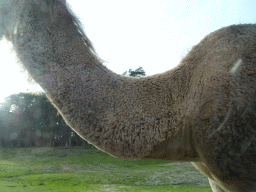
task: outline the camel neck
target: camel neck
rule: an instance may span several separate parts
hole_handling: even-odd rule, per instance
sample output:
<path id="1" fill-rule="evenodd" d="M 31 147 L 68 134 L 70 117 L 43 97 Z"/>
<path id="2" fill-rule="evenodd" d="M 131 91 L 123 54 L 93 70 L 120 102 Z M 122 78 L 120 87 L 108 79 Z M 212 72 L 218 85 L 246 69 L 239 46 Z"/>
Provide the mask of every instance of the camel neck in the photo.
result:
<path id="1" fill-rule="evenodd" d="M 183 67 L 179 67 L 173 70 L 162 74 L 149 77 L 137 78 L 127 77 L 116 74 L 106 68 L 94 52 L 90 42 L 80 29 L 75 26 L 74 23 L 70 24 L 68 19 L 57 21 L 51 24 L 46 20 L 39 18 L 39 22 L 34 22 L 35 18 L 30 17 L 17 27 L 17 32 L 12 39 L 16 52 L 22 63 L 29 73 L 41 86 L 50 100 L 58 110 L 64 118 L 67 124 L 75 130 L 80 136 L 101 149 L 115 156 L 125 158 L 135 159 L 148 158 L 154 149 L 155 146 L 159 146 L 168 137 L 167 132 L 177 129 L 177 123 L 176 115 L 178 113 L 177 102 L 181 107 L 186 93 L 182 88 L 186 86 L 181 82 L 188 82 L 183 74 Z M 174 159 L 180 159 L 179 154 L 175 152 Z"/>

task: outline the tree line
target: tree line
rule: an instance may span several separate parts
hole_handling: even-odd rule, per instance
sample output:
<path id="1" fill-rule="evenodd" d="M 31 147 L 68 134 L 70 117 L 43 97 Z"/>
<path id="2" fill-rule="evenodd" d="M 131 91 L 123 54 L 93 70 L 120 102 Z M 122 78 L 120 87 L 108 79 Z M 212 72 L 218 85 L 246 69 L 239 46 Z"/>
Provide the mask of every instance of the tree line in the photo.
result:
<path id="1" fill-rule="evenodd" d="M 76 146 L 82 146 L 89 145 L 86 141 L 80 138 L 77 133 L 72 130 L 65 122 L 62 117 L 48 99 L 45 94 L 39 95 L 35 95 L 28 93 L 20 93 L 11 95 L 9 97 L 5 98 L 4 102 L 0 103 L 0 147 L 35 147 Z M 122 74 L 124 75 L 136 77 L 145 76 L 146 74 L 142 67 L 138 67 L 140 68 L 134 70 L 130 69 Z"/>

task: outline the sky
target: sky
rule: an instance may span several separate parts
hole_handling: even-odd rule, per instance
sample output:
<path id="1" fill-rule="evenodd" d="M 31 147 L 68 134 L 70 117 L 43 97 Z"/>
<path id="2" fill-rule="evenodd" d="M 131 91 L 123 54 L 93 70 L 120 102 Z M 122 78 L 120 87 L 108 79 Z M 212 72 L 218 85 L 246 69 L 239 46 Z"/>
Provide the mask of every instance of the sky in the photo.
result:
<path id="1" fill-rule="evenodd" d="M 163 72 L 169 70 L 178 65 L 180 61 L 188 52 L 193 46 L 197 44 L 208 34 L 223 27 L 234 24 L 249 23 L 256 23 L 256 4 L 255 0 L 214 0 L 210 1 L 200 0 L 106 0 L 67 0 L 71 7 L 83 24 L 85 32 L 93 44 L 100 58 L 104 60 L 107 67 L 114 72 L 121 74 L 130 68 L 135 69 L 141 66 L 145 70 L 147 75 L 151 75 Z M 32 86 L 26 82 L 25 73 L 21 73 L 20 69 L 16 63 L 17 59 L 10 43 L 3 40 L 0 43 L 0 54 L 1 60 L 0 69 L 1 73 L 0 78 L 0 102 L 6 97 L 11 94 L 33 90 L 40 90 L 39 86 Z"/>

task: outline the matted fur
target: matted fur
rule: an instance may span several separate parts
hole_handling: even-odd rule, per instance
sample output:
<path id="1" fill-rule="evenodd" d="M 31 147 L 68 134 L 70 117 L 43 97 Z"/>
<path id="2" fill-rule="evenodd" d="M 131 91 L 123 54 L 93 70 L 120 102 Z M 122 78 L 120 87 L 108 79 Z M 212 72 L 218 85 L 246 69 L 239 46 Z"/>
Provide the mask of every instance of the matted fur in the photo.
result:
<path id="1" fill-rule="evenodd" d="M 223 28 L 205 37 L 199 44 L 195 46 L 176 68 L 161 74 L 147 77 L 133 78 L 118 75 L 107 69 L 97 55 L 90 41 L 83 31 L 80 22 L 71 11 L 64 0 L 0 0 L 0 39 L 4 36 L 12 43 L 21 63 L 37 83 L 41 85 L 50 100 L 62 115 L 68 125 L 82 137 L 102 150 L 117 157 L 132 159 L 141 159 L 145 158 L 181 161 L 190 161 L 198 169 L 209 178 L 213 191 L 256 191 L 256 145 L 255 141 L 256 127 L 256 25 L 235 25 Z"/>

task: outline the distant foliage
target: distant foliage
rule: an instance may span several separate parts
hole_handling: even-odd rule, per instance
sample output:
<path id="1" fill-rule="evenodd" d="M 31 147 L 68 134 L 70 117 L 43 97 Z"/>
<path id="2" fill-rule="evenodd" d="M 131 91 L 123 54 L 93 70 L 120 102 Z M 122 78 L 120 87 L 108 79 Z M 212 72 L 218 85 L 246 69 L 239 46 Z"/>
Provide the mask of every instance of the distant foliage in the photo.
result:
<path id="1" fill-rule="evenodd" d="M 139 77 L 146 76 L 146 73 L 142 67 L 140 67 L 134 70 L 130 69 L 129 70 L 124 72 L 122 75 L 135 77 Z"/>
<path id="2" fill-rule="evenodd" d="M 20 93 L 18 94 L 14 94 L 6 98 L 4 102 L 0 104 L 0 146 L 9 147 L 33 147 L 56 146 L 80 146 L 88 143 L 82 139 L 68 126 L 66 124 L 61 116 L 45 95 L 34 95 L 27 93 Z"/>

